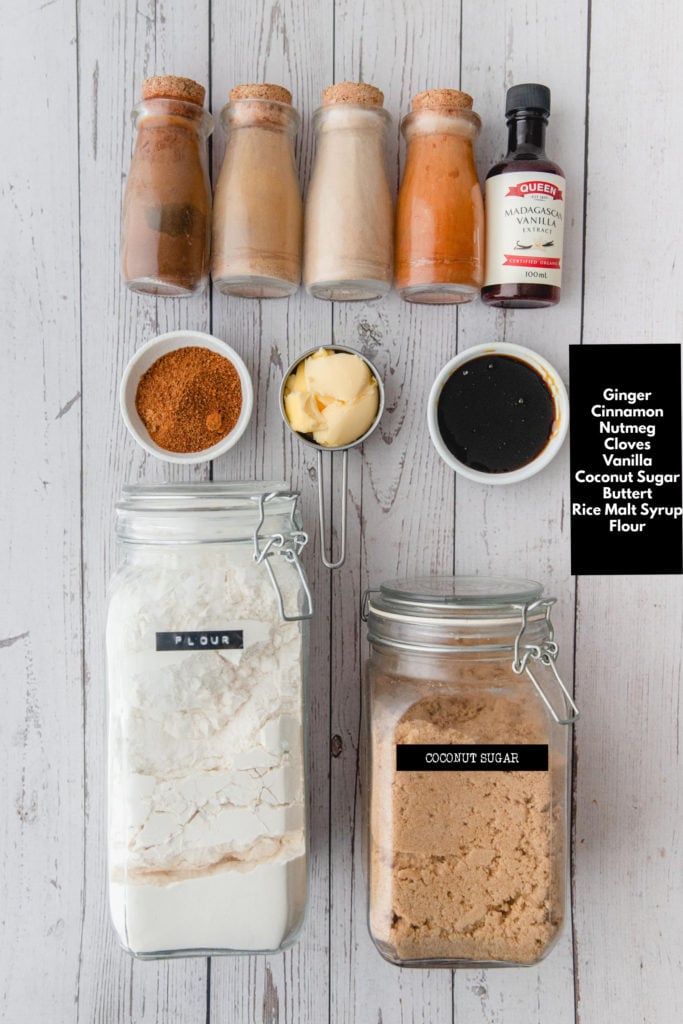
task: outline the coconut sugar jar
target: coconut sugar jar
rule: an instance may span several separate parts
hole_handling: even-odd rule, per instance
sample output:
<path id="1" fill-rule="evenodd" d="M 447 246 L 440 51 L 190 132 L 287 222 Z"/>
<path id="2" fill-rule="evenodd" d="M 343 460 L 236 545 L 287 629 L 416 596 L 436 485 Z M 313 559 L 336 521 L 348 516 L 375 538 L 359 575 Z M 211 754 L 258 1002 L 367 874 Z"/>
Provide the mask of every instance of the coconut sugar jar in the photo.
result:
<path id="1" fill-rule="evenodd" d="M 566 883 L 568 822 L 567 779 L 568 727 L 578 714 L 555 669 L 557 650 L 549 614 L 554 599 L 542 596 L 542 586 L 531 581 L 476 577 L 434 577 L 390 582 L 365 595 L 365 614 L 371 651 L 367 667 L 364 715 L 369 798 L 365 818 L 370 933 L 379 951 L 390 962 L 404 966 L 522 966 L 542 960 L 557 940 L 563 921 Z"/>
<path id="2" fill-rule="evenodd" d="M 111 583 L 107 624 L 109 901 L 114 928 L 124 949 L 143 959 L 228 953 L 278 951 L 293 942 L 304 917 L 307 890 L 307 852 L 304 691 L 311 598 L 299 557 L 307 535 L 301 531 L 296 496 L 284 484 L 244 482 L 229 484 L 177 484 L 126 487 L 116 513 L 117 538 L 123 559 Z"/>
<path id="3" fill-rule="evenodd" d="M 305 206 L 304 225 L 304 284 L 310 294 L 321 299 L 341 301 L 375 299 L 387 293 L 391 284 L 393 268 L 393 205 L 386 167 L 385 140 L 390 117 L 383 106 L 384 94 L 371 84 L 343 82 L 323 90 L 323 105 L 315 112 L 316 154 Z"/>
<path id="4" fill-rule="evenodd" d="M 278 84 L 237 85 L 230 92 L 230 101 L 220 113 L 227 140 L 225 155 L 214 199 L 212 269 L 213 281 L 223 293 L 250 298 L 285 298 L 297 291 L 301 276 L 302 238 L 302 202 L 294 158 L 294 142 L 300 119 L 291 102 L 291 92 Z"/>
<path id="5" fill-rule="evenodd" d="M 433 304 L 464 303 L 476 298 L 484 278 L 484 207 L 474 157 L 474 144 L 481 127 L 480 117 L 472 110 L 472 96 L 455 89 L 433 89 L 418 94 L 412 98 L 412 111 L 402 120 L 401 129 L 407 144 L 405 168 L 397 199 L 395 276 L 397 289 L 405 301 Z"/>

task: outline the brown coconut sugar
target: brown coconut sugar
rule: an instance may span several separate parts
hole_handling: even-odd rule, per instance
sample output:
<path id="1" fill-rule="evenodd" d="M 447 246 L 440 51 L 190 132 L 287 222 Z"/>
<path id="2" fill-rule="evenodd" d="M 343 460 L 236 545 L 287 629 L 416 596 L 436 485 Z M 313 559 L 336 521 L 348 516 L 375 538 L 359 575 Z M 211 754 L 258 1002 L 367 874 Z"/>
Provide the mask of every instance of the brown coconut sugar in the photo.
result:
<path id="1" fill-rule="evenodd" d="M 534 963 L 545 953 L 561 927 L 564 850 L 562 819 L 563 795 L 553 791 L 553 772 L 396 771 L 396 744 L 547 743 L 548 735 L 542 712 L 530 714 L 528 699 L 506 699 L 474 693 L 461 696 L 432 696 L 419 701 L 401 716 L 393 729 L 379 716 L 373 731 L 373 771 L 370 917 L 372 934 L 391 959 Z"/>
<path id="2" fill-rule="evenodd" d="M 242 391 L 238 371 L 229 359 L 204 347 L 189 346 L 161 355 L 140 378 L 136 394 L 136 408 L 152 440 L 167 451 L 183 453 L 200 452 L 218 443 L 233 429 L 238 420 L 242 405 Z"/>

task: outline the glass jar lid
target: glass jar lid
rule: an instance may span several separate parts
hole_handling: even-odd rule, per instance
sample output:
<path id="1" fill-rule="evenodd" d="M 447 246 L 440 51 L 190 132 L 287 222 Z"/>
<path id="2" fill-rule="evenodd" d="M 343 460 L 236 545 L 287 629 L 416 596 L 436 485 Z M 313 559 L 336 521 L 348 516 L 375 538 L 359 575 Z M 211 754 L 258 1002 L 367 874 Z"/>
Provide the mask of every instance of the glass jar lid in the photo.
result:
<path id="1" fill-rule="evenodd" d="M 513 672 L 527 674 L 555 721 L 562 724 L 571 724 L 579 713 L 555 666 L 558 650 L 550 615 L 555 598 L 543 597 L 543 585 L 533 580 L 502 577 L 468 576 L 430 576 L 385 582 L 376 590 L 366 591 L 363 598 L 362 618 L 368 623 L 368 639 L 373 646 L 425 656 L 510 657 Z M 562 707 L 558 711 L 530 667 L 537 662 L 549 669 L 559 689 Z"/>
<path id="2" fill-rule="evenodd" d="M 383 601 L 398 608 L 409 607 L 414 615 L 439 610 L 446 614 L 450 611 L 472 610 L 478 608 L 485 610 L 528 604 L 538 599 L 543 591 L 543 585 L 533 580 L 480 576 L 433 576 L 391 581 L 382 584 L 379 591 Z"/>
<path id="3" fill-rule="evenodd" d="M 313 611 L 312 597 L 299 557 L 309 538 L 302 528 L 297 504 L 299 495 L 281 481 L 240 481 L 221 483 L 206 482 L 124 486 L 122 499 L 116 504 L 116 528 L 119 541 L 125 544 L 143 546 L 203 544 L 212 543 L 253 545 L 253 563 L 264 566 L 273 584 L 281 616 L 285 622 L 311 618 Z M 273 560 L 279 554 L 298 574 L 305 600 L 295 615 L 286 615 L 282 591 L 273 568 Z"/>

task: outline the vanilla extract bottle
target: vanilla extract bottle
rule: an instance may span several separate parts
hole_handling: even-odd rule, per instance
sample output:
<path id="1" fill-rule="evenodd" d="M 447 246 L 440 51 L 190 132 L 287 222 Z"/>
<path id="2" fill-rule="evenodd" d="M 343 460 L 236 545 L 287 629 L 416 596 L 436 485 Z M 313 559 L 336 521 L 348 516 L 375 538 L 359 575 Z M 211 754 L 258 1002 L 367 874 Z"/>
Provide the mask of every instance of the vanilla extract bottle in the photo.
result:
<path id="1" fill-rule="evenodd" d="M 521 84 L 508 89 L 506 100 L 506 118 L 509 132 L 508 151 L 504 159 L 492 167 L 487 176 L 485 186 L 486 226 L 486 268 L 482 299 L 486 304 L 506 308 L 538 308 L 558 304 L 560 297 L 564 224 L 565 180 L 562 169 L 547 157 L 545 151 L 545 133 L 550 111 L 550 89 L 540 84 Z"/>

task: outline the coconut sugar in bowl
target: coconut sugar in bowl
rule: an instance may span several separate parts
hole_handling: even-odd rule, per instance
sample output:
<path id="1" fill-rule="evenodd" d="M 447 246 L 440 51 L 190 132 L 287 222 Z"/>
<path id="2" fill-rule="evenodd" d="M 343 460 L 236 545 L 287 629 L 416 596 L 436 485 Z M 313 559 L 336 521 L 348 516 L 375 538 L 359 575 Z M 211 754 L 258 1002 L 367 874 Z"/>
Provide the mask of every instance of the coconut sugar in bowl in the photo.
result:
<path id="1" fill-rule="evenodd" d="M 195 331 L 175 331 L 151 339 L 134 354 L 123 375 L 119 394 L 121 413 L 128 430 L 142 448 L 161 460 L 174 463 L 195 463 L 209 461 L 223 455 L 237 443 L 247 428 L 253 409 L 253 387 L 247 367 L 233 348 L 214 336 Z"/>

